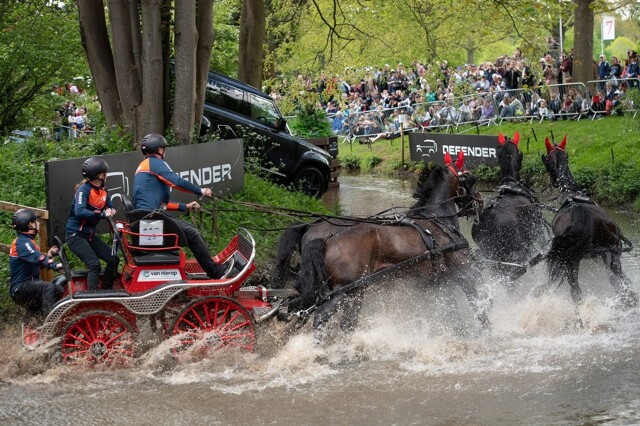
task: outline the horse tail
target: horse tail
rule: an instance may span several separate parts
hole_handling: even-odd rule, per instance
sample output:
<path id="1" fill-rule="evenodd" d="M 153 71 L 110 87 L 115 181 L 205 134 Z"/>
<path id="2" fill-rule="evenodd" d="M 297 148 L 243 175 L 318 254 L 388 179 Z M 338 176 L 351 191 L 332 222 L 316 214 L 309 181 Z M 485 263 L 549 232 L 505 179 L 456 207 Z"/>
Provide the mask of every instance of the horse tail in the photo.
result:
<path id="1" fill-rule="evenodd" d="M 301 257 L 301 267 L 295 285 L 295 287 L 300 294 L 298 302 L 300 309 L 305 309 L 311 306 L 327 281 L 327 274 L 325 266 L 325 251 L 326 243 L 324 239 L 319 238 L 311 241 L 303 247 Z"/>
<path id="2" fill-rule="evenodd" d="M 547 271 L 550 282 L 558 282 L 565 278 L 568 264 L 572 261 L 579 261 L 590 250 L 594 229 L 593 222 L 587 210 L 583 208 L 578 207 L 570 210 L 570 225 L 562 234 L 554 236 L 550 249 L 547 255 Z"/>
<path id="3" fill-rule="evenodd" d="M 277 261 L 274 272 L 274 281 L 273 288 L 283 288 L 289 271 L 291 258 L 296 250 L 300 251 L 300 247 L 302 238 L 309 228 L 309 224 L 303 223 L 295 223 L 286 228 L 282 234 L 278 242 L 277 255 Z"/>

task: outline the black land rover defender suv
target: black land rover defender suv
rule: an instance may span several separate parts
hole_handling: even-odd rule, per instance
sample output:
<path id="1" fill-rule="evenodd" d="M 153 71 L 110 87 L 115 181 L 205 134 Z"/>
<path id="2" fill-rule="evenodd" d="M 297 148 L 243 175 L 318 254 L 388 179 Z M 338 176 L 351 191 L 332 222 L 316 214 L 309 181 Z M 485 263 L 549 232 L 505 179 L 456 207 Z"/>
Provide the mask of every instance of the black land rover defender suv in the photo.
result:
<path id="1" fill-rule="evenodd" d="M 320 198 L 329 185 L 331 157 L 327 152 L 306 141 L 296 138 L 289 133 L 285 120 L 273 100 L 266 94 L 243 82 L 215 72 L 210 72 L 206 92 L 202 133 L 209 131 L 218 131 L 223 139 L 243 138 L 241 129 L 247 129 L 261 137 L 255 138 L 245 138 L 244 152 L 246 157 L 257 157 L 261 166 L 276 182 L 298 188 L 308 195 Z"/>

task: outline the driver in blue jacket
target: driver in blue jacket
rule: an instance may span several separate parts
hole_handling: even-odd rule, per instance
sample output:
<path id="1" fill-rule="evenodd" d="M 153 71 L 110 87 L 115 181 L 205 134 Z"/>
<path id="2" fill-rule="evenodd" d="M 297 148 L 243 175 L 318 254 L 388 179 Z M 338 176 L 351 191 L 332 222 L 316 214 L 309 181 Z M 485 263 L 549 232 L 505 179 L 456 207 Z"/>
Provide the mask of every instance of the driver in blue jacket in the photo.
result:
<path id="1" fill-rule="evenodd" d="M 177 211 L 200 210 L 200 205 L 196 200 L 187 204 L 170 200 L 170 189 L 174 188 L 186 192 L 190 192 L 200 197 L 212 196 L 211 188 L 201 188 L 182 178 L 170 168 L 164 160 L 165 149 L 168 144 L 163 136 L 159 134 L 152 133 L 145 136 L 141 142 L 141 153 L 146 156 L 135 171 L 133 202 L 137 209 L 153 211 L 159 209 L 170 211 Z M 187 240 L 188 245 L 198 262 L 209 278 L 215 279 L 224 278 L 224 267 L 214 262 L 206 244 L 200 233 L 195 226 L 181 220 L 174 221 L 180 227 Z"/>

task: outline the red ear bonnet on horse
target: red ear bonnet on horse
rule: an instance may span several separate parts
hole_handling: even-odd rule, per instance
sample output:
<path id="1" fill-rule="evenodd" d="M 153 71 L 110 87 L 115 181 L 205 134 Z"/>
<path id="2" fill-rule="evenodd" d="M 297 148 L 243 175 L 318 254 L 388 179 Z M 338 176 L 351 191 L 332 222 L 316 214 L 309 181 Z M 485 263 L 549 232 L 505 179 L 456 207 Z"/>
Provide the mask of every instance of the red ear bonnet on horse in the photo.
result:
<path id="1" fill-rule="evenodd" d="M 513 142 L 517 147 L 520 140 L 520 136 L 518 132 L 517 131 L 514 133 Z"/>
<path id="2" fill-rule="evenodd" d="M 504 145 L 506 141 L 504 136 L 501 132 L 500 134 L 499 132 L 498 141 L 500 145 Z"/>
<path id="3" fill-rule="evenodd" d="M 446 152 L 444 155 L 444 161 L 446 165 L 450 165 L 452 164 L 452 160 L 450 155 L 449 152 Z"/>
<path id="4" fill-rule="evenodd" d="M 550 153 L 553 149 L 553 147 L 551 143 L 550 142 L 548 137 L 546 137 L 545 140 L 545 144 L 547 152 L 548 153 Z"/>
<path id="5" fill-rule="evenodd" d="M 567 139 L 566 134 L 563 139 L 559 145 L 559 148 L 563 150 L 565 149 L 566 143 L 566 137 Z"/>
<path id="6" fill-rule="evenodd" d="M 463 151 L 459 151 L 457 159 L 455 165 L 458 171 L 459 172 L 461 172 L 463 170 L 464 164 L 464 156 Z"/>

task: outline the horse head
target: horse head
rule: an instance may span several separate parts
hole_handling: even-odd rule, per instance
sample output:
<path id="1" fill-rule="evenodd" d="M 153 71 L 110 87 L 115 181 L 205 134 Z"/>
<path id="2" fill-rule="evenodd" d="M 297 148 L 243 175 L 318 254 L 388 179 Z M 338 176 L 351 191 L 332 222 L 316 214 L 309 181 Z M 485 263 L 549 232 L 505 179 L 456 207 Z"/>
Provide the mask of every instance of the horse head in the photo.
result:
<path id="1" fill-rule="evenodd" d="M 482 199 L 479 192 L 475 186 L 477 179 L 464 165 L 464 155 L 461 151 L 454 163 L 449 153 L 444 154 L 445 167 L 438 166 L 426 167 L 419 176 L 418 185 L 413 195 L 417 200 L 416 204 L 410 209 L 409 214 L 418 213 L 423 216 L 435 216 L 441 218 L 456 218 L 451 222 L 457 227 L 457 216 L 464 214 L 476 214 L 477 210 L 482 208 Z M 460 208 L 460 214 L 456 210 Z"/>
<path id="2" fill-rule="evenodd" d="M 453 168 L 449 168 L 457 177 L 458 182 L 457 195 L 455 202 L 459 209 L 458 216 L 467 216 L 479 214 L 483 208 L 483 201 L 480 193 L 476 186 L 477 177 L 466 168 L 464 164 L 464 153 L 460 151 Z M 451 159 L 447 152 L 445 156 L 445 162 L 449 167 L 451 164 Z"/>
<path id="3" fill-rule="evenodd" d="M 563 192 L 567 192 L 576 191 L 578 188 L 570 170 L 568 156 L 565 149 L 566 145 L 566 134 L 560 144 L 551 143 L 548 137 L 545 140 L 546 154 L 542 154 L 542 161 L 549 175 L 553 186 L 560 189 Z"/>
<path id="4" fill-rule="evenodd" d="M 520 139 L 520 134 L 516 131 L 514 134 L 513 138 L 506 137 L 501 133 L 499 134 L 498 139 L 499 145 L 497 151 L 497 156 L 500 167 L 501 181 L 519 181 L 520 177 L 519 174 L 522 163 L 523 155 L 518 146 Z"/>

